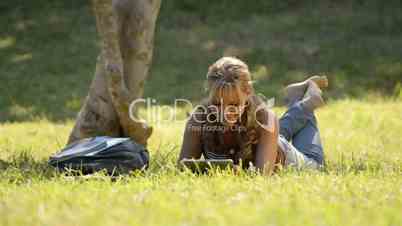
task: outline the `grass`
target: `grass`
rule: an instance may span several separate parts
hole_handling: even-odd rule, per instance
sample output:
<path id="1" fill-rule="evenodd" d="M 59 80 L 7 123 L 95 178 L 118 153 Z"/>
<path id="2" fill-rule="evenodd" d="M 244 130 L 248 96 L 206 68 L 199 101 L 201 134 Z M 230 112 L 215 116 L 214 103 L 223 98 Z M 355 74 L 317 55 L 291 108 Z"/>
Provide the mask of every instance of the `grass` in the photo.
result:
<path id="1" fill-rule="evenodd" d="M 328 96 L 332 98 L 365 97 L 369 92 L 390 96 L 400 95 L 402 84 L 402 53 L 401 6 L 399 1 L 389 0 L 386 5 L 380 2 L 377 8 L 374 0 L 331 3 L 331 1 L 308 1 L 304 5 L 289 1 L 259 1 L 254 4 L 247 4 L 243 1 L 180 1 L 170 0 L 163 3 L 156 32 L 154 61 L 145 89 L 145 96 L 156 98 L 159 104 L 172 104 L 173 98 L 189 98 L 197 102 L 203 94 L 203 83 L 208 65 L 223 55 L 235 55 L 246 61 L 250 66 L 258 91 L 268 97 L 272 96 L 279 97 L 277 90 L 285 84 L 303 79 L 309 74 L 323 73 L 328 74 L 331 84 Z M 87 1 L 58 1 L 38 0 L 34 2 L 17 0 L 0 2 L 0 70 L 1 74 L 0 91 L 0 121 L 21 121 L 44 117 L 52 121 L 62 121 L 72 119 L 81 106 L 93 75 L 98 47 L 95 21 Z"/>
<path id="2" fill-rule="evenodd" d="M 402 205 L 402 158 L 400 134 L 401 127 L 402 100 L 381 99 L 376 102 L 350 99 L 331 102 L 317 113 L 326 153 L 327 167 L 324 172 L 305 172 L 285 171 L 271 178 L 244 172 L 239 175 L 224 171 L 198 176 L 176 170 L 174 166 L 182 137 L 183 123 L 168 123 L 160 124 L 151 138 L 149 147 L 152 159 L 150 170 L 144 174 L 127 176 L 115 179 L 100 175 L 92 177 L 71 177 L 58 174 L 46 165 L 47 157 L 62 147 L 73 124 L 72 120 L 58 124 L 44 119 L 35 121 L 4 123 L 0 125 L 0 159 L 4 160 L 0 172 L 0 225 L 181 225 L 385 225 L 400 225 Z M 275 111 L 279 114 L 285 109 L 276 107 Z"/>
<path id="3" fill-rule="evenodd" d="M 203 80 L 208 65 L 222 55 L 236 55 L 248 62 L 255 78 L 257 91 L 267 96 L 281 96 L 278 91 L 284 84 L 302 79 L 311 73 L 327 73 L 331 86 L 327 93 L 328 105 L 317 113 L 326 154 L 327 166 L 323 172 L 297 172 L 288 170 L 269 178 L 245 172 L 235 175 L 224 171 L 198 176 L 176 170 L 175 162 L 182 139 L 183 123 L 166 122 L 154 125 L 155 129 L 149 143 L 152 161 L 148 172 L 112 179 L 101 174 L 90 177 L 72 177 L 58 174 L 46 164 L 49 155 L 63 147 L 88 89 L 93 74 L 98 47 L 94 19 L 87 1 L 14 0 L 0 2 L 0 226 L 33 225 L 298 225 L 373 225 L 396 226 L 402 223 L 402 141 L 400 137 L 402 126 L 402 39 L 400 1 L 390 0 L 386 4 L 379 1 L 298 1 L 256 0 L 254 4 L 239 0 L 206 1 L 188 0 L 166 0 L 163 5 L 157 27 L 154 63 L 146 85 L 145 96 L 156 98 L 158 104 L 152 109 L 171 104 L 174 98 L 189 98 L 196 101 L 203 95 Z M 285 110 L 282 106 L 274 109 L 279 115 Z M 178 116 L 183 117 L 187 109 L 182 109 Z"/>

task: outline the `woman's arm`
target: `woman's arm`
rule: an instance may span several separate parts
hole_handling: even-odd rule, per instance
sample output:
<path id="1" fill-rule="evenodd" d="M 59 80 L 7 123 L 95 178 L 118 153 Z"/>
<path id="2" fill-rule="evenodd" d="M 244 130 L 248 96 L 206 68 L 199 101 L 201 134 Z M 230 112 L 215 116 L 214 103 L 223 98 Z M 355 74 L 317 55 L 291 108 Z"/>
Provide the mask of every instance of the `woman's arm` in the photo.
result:
<path id="1" fill-rule="evenodd" d="M 189 159 L 193 158 L 196 159 L 200 158 L 202 153 L 201 148 L 201 127 L 196 125 L 191 118 L 186 124 L 183 139 L 181 150 L 178 161 L 178 163 L 183 159 L 187 158 Z"/>
<path id="2" fill-rule="evenodd" d="M 278 153 L 278 143 L 279 127 L 279 123 L 277 118 L 275 114 L 271 111 L 267 110 L 267 114 L 266 121 L 272 124 L 265 128 L 261 126 L 258 127 L 260 137 L 256 152 L 255 161 L 255 167 L 266 175 L 271 175 L 275 167 L 275 163 Z"/>

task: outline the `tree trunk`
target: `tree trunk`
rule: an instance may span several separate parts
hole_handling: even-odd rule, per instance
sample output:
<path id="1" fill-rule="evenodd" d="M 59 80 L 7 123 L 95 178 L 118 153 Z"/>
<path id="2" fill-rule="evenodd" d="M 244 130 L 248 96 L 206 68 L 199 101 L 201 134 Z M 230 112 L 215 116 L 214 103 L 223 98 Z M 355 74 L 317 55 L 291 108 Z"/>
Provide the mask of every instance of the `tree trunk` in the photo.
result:
<path id="1" fill-rule="evenodd" d="M 102 42 L 102 49 L 97 59 L 95 75 L 90 87 L 89 93 L 77 117 L 76 123 L 69 137 L 68 143 L 84 138 L 98 136 L 129 137 L 141 144 L 145 145 L 153 130 L 143 122 L 138 122 L 131 119 L 129 113 L 129 107 L 132 101 L 142 97 L 144 85 L 152 59 L 155 24 L 162 0 L 91 0 L 96 18 L 97 29 Z"/>

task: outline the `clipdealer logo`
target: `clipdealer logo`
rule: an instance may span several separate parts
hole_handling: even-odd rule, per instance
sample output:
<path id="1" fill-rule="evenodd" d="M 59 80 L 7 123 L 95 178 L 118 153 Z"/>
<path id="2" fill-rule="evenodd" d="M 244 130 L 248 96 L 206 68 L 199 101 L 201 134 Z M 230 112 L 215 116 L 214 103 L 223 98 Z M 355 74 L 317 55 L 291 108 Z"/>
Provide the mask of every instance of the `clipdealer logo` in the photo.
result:
<path id="1" fill-rule="evenodd" d="M 222 107 L 222 105 L 194 105 L 190 100 L 184 99 L 175 99 L 173 105 L 159 105 L 156 99 L 150 98 L 140 98 L 131 102 L 129 106 L 129 118 L 135 122 L 146 123 L 146 120 L 139 118 L 137 112 L 139 108 L 145 106 L 147 120 L 158 127 L 163 123 L 173 122 L 182 123 L 189 120 L 191 116 L 196 122 L 201 124 L 208 123 L 218 123 L 225 124 L 225 122 L 234 123 L 233 119 L 228 115 L 239 115 L 244 114 L 245 106 L 236 106 L 230 105 Z M 251 113 L 253 114 L 257 124 L 269 132 L 273 132 L 275 125 L 275 115 L 272 109 L 275 104 L 275 98 L 266 99 L 262 94 L 258 94 L 262 100 L 262 103 L 255 107 Z M 190 109 L 193 109 L 191 114 L 187 115 L 187 117 L 179 117 L 177 116 L 182 115 L 184 106 Z M 206 117 L 194 117 L 198 114 L 204 114 Z M 266 120 L 259 120 L 263 118 Z M 203 118 L 203 120 L 199 119 Z"/>

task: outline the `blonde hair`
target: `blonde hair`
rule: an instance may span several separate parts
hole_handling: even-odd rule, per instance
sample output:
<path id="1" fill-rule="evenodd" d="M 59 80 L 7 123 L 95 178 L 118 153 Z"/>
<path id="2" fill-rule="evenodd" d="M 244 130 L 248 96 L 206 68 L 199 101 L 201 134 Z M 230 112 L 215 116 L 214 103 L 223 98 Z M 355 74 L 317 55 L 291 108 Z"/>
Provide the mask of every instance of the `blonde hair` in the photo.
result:
<path id="1" fill-rule="evenodd" d="M 207 88 L 209 92 L 209 103 L 219 103 L 223 101 L 228 104 L 240 104 L 245 102 L 248 94 L 253 94 L 254 90 L 251 83 L 251 78 L 250 73 L 248 67 L 244 62 L 239 59 L 232 57 L 222 57 L 210 66 L 207 75 Z"/>

